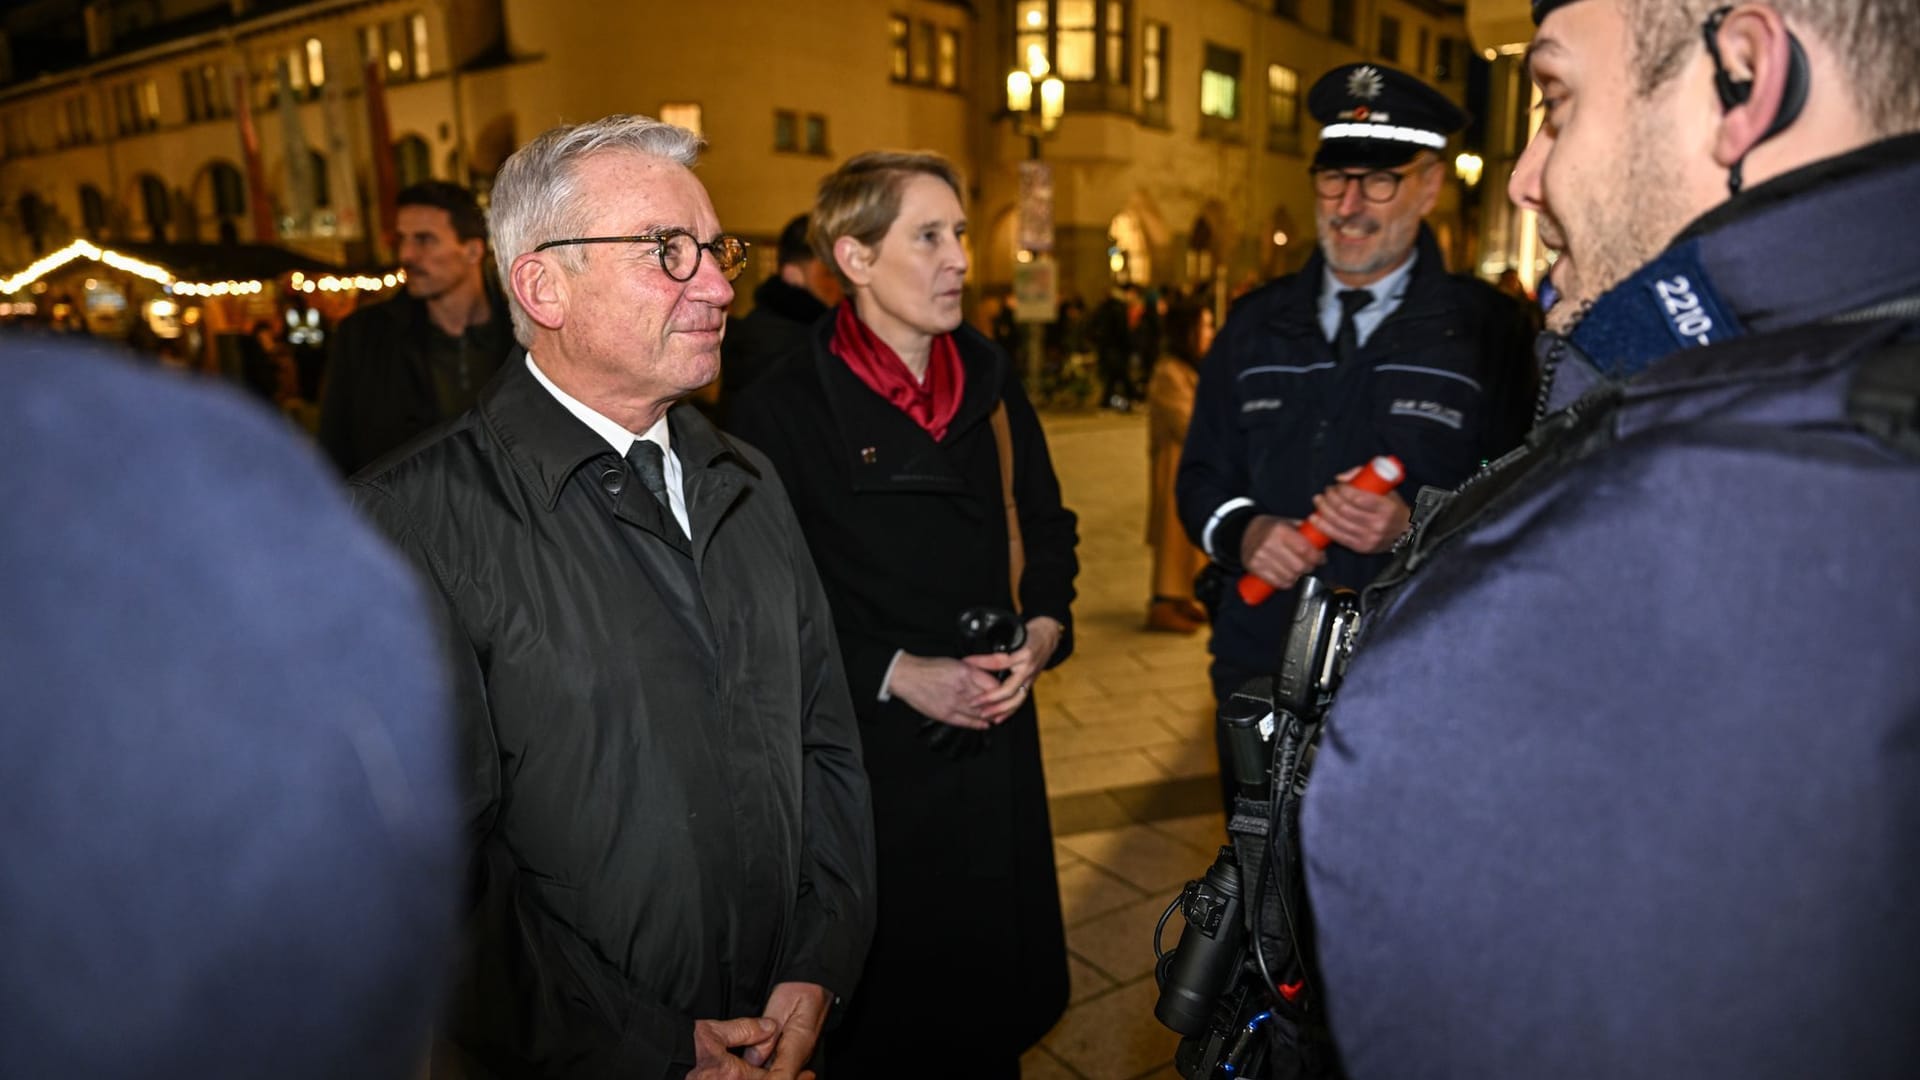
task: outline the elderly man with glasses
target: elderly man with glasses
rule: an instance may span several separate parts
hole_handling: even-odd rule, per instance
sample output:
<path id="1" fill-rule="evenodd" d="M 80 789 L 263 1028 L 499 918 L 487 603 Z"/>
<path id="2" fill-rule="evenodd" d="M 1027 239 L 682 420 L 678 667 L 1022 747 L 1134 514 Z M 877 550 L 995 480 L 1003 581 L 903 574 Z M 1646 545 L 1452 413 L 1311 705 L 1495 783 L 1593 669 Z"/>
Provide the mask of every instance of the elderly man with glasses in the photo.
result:
<path id="1" fill-rule="evenodd" d="M 1296 581 L 1309 573 L 1350 589 L 1366 585 L 1409 522 L 1409 505 L 1421 487 L 1453 488 L 1519 442 L 1531 415 L 1533 386 L 1529 321 L 1523 308 L 1485 283 L 1448 274 L 1439 246 L 1420 219 L 1434 207 L 1445 176 L 1441 153 L 1468 118 L 1452 102 L 1417 79 L 1379 64 L 1352 64 L 1329 71 L 1310 91 L 1307 105 L 1324 130 L 1312 166 L 1319 250 L 1301 271 L 1277 280 L 1237 302 L 1203 364 L 1177 485 L 1180 516 L 1191 538 L 1213 561 L 1201 590 L 1213 613 L 1212 681 L 1221 702 L 1246 680 L 1274 672 L 1287 633 Z M 1343 482 L 1377 455 L 1396 454 L 1407 473 L 1399 492 L 1379 496 Z M 1278 592 L 1252 606 L 1224 582 L 1250 574 Z M 1310 518 L 1332 542 L 1324 551 L 1308 542 L 1295 527 Z"/>
<path id="2" fill-rule="evenodd" d="M 640 116 L 614 116 L 543 133 L 508 159 L 493 188 L 490 222 L 521 354 L 511 358 L 471 411 L 355 478 L 356 501 L 411 555 L 443 607 L 462 710 L 473 861 L 469 951 L 435 1064 L 439 1077 L 796 1078 L 808 1067 L 832 999 L 850 992 L 863 963 L 874 917 L 872 819 L 855 724 L 825 598 L 779 478 L 761 455 L 675 404 L 716 377 L 727 312 L 746 244 L 724 232 L 695 173 L 696 135 Z"/>

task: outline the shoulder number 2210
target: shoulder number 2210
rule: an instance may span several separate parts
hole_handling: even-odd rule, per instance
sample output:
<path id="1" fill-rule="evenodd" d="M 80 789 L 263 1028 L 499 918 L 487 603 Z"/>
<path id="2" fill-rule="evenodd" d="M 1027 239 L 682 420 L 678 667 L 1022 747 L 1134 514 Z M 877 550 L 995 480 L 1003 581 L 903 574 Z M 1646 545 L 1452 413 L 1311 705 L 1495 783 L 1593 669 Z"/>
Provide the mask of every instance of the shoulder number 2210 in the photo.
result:
<path id="1" fill-rule="evenodd" d="M 1678 334 L 1684 338 L 1691 338 L 1703 345 L 1709 344 L 1713 321 L 1702 309 L 1687 277 L 1677 276 L 1671 279 L 1655 282 L 1655 288 L 1663 303 L 1670 321 Z"/>

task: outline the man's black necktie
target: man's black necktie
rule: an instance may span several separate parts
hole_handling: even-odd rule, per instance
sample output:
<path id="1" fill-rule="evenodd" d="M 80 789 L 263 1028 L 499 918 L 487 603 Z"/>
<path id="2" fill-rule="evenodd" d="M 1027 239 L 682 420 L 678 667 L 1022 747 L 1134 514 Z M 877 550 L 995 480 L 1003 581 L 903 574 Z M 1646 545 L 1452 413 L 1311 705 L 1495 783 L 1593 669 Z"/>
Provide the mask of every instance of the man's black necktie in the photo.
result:
<path id="1" fill-rule="evenodd" d="M 687 537 L 673 512 L 666 484 L 663 451 L 658 444 L 648 439 L 638 438 L 631 445 L 625 458 L 636 475 L 658 503 L 661 516 L 661 536 L 683 552 L 691 550 Z"/>
<path id="2" fill-rule="evenodd" d="M 1342 311 L 1340 321 L 1334 342 L 1337 357 L 1342 364 L 1350 363 L 1358 356 L 1359 344 L 1355 318 L 1358 312 L 1374 301 L 1373 293 L 1364 289 L 1341 290 L 1337 295 Z"/>

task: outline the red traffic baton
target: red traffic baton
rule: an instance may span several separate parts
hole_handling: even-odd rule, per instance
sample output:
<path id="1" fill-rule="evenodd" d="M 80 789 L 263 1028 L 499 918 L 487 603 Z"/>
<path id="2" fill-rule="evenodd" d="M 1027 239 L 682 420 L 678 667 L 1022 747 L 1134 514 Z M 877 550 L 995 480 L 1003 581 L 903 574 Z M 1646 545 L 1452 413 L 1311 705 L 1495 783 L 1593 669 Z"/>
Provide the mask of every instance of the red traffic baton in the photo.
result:
<path id="1" fill-rule="evenodd" d="M 1372 459 L 1350 483 L 1353 487 L 1378 495 L 1384 495 L 1396 488 L 1406 476 L 1403 466 L 1397 456 L 1381 455 Z M 1236 586 L 1239 597 L 1249 606 L 1257 606 L 1273 596 L 1274 587 L 1249 572 L 1241 577 Z M 1308 519 L 1301 521 L 1297 527 L 1300 534 L 1317 548 L 1325 549 L 1331 541 L 1329 537 Z"/>

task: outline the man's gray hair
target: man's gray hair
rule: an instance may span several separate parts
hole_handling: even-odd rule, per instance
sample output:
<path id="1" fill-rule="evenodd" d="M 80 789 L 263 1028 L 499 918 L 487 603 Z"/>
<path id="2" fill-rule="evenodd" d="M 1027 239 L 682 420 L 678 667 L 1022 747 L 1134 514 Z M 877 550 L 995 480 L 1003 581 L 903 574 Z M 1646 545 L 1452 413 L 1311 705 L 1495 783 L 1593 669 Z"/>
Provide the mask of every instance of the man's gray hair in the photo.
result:
<path id="1" fill-rule="evenodd" d="M 663 159 L 692 168 L 705 142 L 689 130 L 640 115 L 615 114 L 593 122 L 550 128 L 513 153 L 502 166 L 492 188 L 488 222 L 501 281 L 505 285 L 516 339 L 530 347 L 533 324 L 511 289 L 511 267 L 516 259 L 547 241 L 578 237 L 590 218 L 590 208 L 580 204 L 576 183 L 580 164 L 590 156 L 605 152 L 624 152 Z M 562 263 L 574 272 L 584 267 L 584 255 L 577 246 L 557 249 Z"/>

